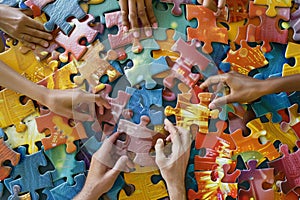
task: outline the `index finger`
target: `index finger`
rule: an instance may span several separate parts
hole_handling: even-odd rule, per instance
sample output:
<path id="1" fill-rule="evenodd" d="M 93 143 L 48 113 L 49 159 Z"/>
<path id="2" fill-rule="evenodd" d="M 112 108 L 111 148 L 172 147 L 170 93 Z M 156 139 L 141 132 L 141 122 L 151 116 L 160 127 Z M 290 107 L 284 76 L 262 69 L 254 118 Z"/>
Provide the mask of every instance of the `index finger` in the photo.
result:
<path id="1" fill-rule="evenodd" d="M 202 83 L 200 84 L 200 88 L 203 89 L 208 88 L 209 86 L 217 84 L 221 82 L 224 82 L 224 78 L 225 78 L 223 74 L 219 75 L 212 76 L 208 78 Z"/>

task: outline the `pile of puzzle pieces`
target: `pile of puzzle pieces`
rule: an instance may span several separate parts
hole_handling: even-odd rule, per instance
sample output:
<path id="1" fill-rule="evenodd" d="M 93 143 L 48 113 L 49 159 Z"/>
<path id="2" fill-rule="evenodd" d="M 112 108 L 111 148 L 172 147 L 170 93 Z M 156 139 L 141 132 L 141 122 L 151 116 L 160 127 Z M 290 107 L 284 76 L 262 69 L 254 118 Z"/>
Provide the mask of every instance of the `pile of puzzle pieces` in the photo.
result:
<path id="1" fill-rule="evenodd" d="M 0 53 L 0 60 L 7 64 L 30 80 L 51 89 L 64 89 L 80 88 L 89 92 L 98 92 L 109 101 L 111 107 L 93 121 L 80 122 L 57 115 L 25 96 L 4 88 L 0 92 L 0 199 L 51 199 L 59 200 L 72 199 L 83 187 L 93 153 L 101 146 L 103 139 L 117 131 L 126 132 L 126 139 L 120 143 L 120 155 L 129 154 L 136 166 L 136 171 L 131 173 L 121 173 L 110 191 L 100 199 L 168 199 L 167 189 L 155 164 L 154 144 L 157 139 L 166 137 L 166 133 L 163 129 L 164 118 L 168 118 L 178 126 L 193 130 L 195 137 L 191 147 L 191 152 L 186 174 L 185 186 L 188 199 L 267 199 L 295 200 L 300 198 L 300 152 L 299 148 L 300 128 L 299 92 L 265 95 L 250 105 L 228 104 L 212 111 L 207 107 L 215 94 L 200 89 L 199 84 L 208 77 L 217 74 L 233 71 L 260 79 L 284 76 L 300 73 L 300 46 L 298 22 L 300 22 L 298 1 L 234 0 L 226 0 L 227 15 L 217 17 L 213 11 L 191 0 L 153 0 L 153 7 L 159 26 L 150 37 L 146 37 L 141 27 L 141 38 L 136 40 L 131 32 L 127 33 L 122 32 L 122 19 L 118 0 L 2 0 L 0 3 L 24 9 L 32 9 L 35 19 L 44 23 L 45 29 L 53 33 L 54 38 L 49 47 L 21 53 L 22 43 L 6 39 L 6 52 Z"/>

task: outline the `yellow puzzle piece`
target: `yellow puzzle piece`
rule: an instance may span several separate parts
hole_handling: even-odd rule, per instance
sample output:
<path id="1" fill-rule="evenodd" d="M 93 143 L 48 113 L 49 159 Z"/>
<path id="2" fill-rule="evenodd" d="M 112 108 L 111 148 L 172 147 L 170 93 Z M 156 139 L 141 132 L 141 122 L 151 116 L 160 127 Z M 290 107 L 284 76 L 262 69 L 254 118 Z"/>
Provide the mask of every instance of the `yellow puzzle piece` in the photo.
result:
<path id="1" fill-rule="evenodd" d="M 277 14 L 276 7 L 281 7 L 290 8 L 292 5 L 292 1 L 290 0 L 254 0 L 254 4 L 260 5 L 264 5 L 269 7 L 268 8 L 266 12 L 266 15 L 270 17 L 275 17 Z"/>
<path id="2" fill-rule="evenodd" d="M 294 66 L 290 66 L 289 64 L 285 63 L 283 66 L 282 72 L 282 76 L 287 76 L 295 74 L 300 74 L 300 51 L 299 53 L 300 44 L 289 42 L 287 47 L 286 50 L 285 54 L 286 58 L 290 58 L 294 57 L 295 58 L 295 62 Z"/>

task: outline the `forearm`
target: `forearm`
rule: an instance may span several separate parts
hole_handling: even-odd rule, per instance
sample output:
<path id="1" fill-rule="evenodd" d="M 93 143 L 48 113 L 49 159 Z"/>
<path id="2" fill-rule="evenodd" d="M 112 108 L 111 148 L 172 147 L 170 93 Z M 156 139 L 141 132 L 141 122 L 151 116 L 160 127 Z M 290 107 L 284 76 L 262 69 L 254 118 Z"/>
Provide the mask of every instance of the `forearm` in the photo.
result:
<path id="1" fill-rule="evenodd" d="M 21 93 L 31 98 L 40 102 L 41 103 L 45 103 L 45 98 L 47 94 L 48 90 L 48 89 L 38 85 L 37 84 L 32 82 L 16 72 L 0 60 L 0 86 L 13 90 L 19 93 Z"/>
<path id="2" fill-rule="evenodd" d="M 169 194 L 170 200 L 185 200 L 187 199 L 186 194 L 186 192 L 184 182 L 181 182 L 184 184 L 169 183 L 169 184 L 167 183 L 168 192 Z"/>
<path id="3" fill-rule="evenodd" d="M 287 92 L 300 91 L 300 74 L 294 74 L 296 75 L 286 76 L 287 77 L 274 78 L 265 80 L 261 87 L 263 90 L 264 95 L 282 92 Z"/>

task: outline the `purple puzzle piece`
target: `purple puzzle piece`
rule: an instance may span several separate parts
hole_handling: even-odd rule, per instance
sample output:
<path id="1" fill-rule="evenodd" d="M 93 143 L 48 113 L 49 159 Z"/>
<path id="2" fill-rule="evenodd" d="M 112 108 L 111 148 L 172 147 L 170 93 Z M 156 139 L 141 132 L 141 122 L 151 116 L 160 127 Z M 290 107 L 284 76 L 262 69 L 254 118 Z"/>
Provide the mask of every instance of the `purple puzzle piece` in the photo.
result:
<path id="1" fill-rule="evenodd" d="M 300 30 L 300 9 L 297 9 L 296 11 L 291 14 L 290 21 L 290 25 L 294 31 L 293 34 L 293 38 L 295 41 L 299 41 L 300 39 L 300 32 L 299 34 Z"/>
<path id="2" fill-rule="evenodd" d="M 300 163 L 300 150 L 297 150 L 297 151 L 293 153 L 289 153 L 288 145 L 284 144 L 280 146 L 280 151 L 283 153 L 283 157 L 280 158 L 276 160 L 272 161 L 268 163 L 269 167 L 273 167 L 275 171 L 275 174 L 282 172 L 284 173 L 286 178 L 285 181 L 281 182 L 281 189 L 284 194 L 286 194 L 293 190 L 294 188 L 299 187 L 300 187 L 300 169 L 299 171 Z"/>
<path id="3" fill-rule="evenodd" d="M 173 15 L 178 16 L 182 15 L 182 10 L 180 6 L 182 4 L 195 4 L 195 1 L 191 0 L 161 0 L 161 2 L 169 3 L 173 3 L 174 5 L 171 11 Z"/>
<path id="4" fill-rule="evenodd" d="M 241 189 L 239 192 L 239 198 L 244 199 L 251 199 L 251 197 L 255 199 L 274 199 L 274 191 L 272 188 L 267 190 L 263 189 L 262 183 L 266 182 L 272 184 L 274 181 L 274 177 L 273 173 L 274 169 L 270 168 L 264 169 L 256 169 L 257 161 L 255 160 L 250 160 L 247 162 L 248 170 L 241 170 L 241 174 L 238 178 L 238 182 L 240 183 L 246 181 L 248 181 L 250 185 L 250 189 L 249 190 L 245 190 Z"/>

